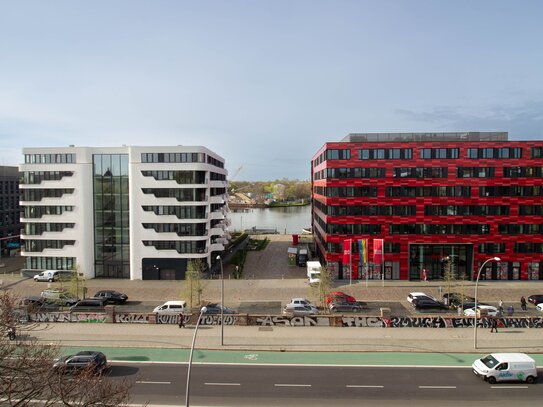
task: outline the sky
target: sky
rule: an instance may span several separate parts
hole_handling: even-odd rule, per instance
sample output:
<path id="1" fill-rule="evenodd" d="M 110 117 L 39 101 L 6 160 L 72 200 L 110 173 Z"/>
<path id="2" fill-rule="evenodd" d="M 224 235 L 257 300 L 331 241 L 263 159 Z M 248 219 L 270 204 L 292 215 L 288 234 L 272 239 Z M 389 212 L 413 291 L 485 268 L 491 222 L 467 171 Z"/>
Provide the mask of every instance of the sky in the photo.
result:
<path id="1" fill-rule="evenodd" d="M 511 140 L 543 139 L 543 1 L 460 0 L 450 1 L 246 0 L 201 1 L 128 0 L 56 1 L 0 0 L 0 165 L 20 165 L 23 147 L 154 145 L 203 145 L 225 158 L 231 180 L 310 179 L 310 159 L 325 142 L 339 141 L 349 133 L 451 131 L 508 131 Z"/>

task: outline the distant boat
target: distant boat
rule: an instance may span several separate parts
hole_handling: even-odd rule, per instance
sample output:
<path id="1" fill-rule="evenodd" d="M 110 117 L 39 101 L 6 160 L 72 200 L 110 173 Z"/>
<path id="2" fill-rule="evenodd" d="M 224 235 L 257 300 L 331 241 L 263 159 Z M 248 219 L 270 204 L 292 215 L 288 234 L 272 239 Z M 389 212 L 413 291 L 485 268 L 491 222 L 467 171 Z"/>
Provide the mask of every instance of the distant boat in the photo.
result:
<path id="1" fill-rule="evenodd" d="M 306 228 L 302 228 L 302 234 L 312 234 L 312 228 L 310 227 Z"/>

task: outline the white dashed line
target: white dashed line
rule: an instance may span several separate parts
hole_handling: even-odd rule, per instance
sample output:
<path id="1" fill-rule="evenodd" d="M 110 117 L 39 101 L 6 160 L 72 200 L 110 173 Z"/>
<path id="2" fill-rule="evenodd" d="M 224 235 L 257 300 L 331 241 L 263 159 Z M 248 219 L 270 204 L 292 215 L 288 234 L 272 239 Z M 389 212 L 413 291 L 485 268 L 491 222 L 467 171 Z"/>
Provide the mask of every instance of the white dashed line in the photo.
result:
<path id="1" fill-rule="evenodd" d="M 239 383 L 210 383 L 206 382 L 205 385 L 214 386 L 241 386 L 241 384 Z"/>
<path id="2" fill-rule="evenodd" d="M 418 386 L 420 390 L 421 389 L 456 389 L 456 386 Z"/>
<path id="3" fill-rule="evenodd" d="M 504 385 L 506 386 L 491 386 L 492 389 L 522 389 L 529 388 L 529 386 L 510 386 Z"/>
<path id="4" fill-rule="evenodd" d="M 382 385 L 346 385 L 347 388 L 384 388 L 384 386 Z"/>
<path id="5" fill-rule="evenodd" d="M 167 385 L 171 384 L 171 382 L 153 381 L 136 381 L 137 384 L 167 384 Z"/>
<path id="6" fill-rule="evenodd" d="M 274 384 L 275 387 L 311 387 L 311 384 Z"/>

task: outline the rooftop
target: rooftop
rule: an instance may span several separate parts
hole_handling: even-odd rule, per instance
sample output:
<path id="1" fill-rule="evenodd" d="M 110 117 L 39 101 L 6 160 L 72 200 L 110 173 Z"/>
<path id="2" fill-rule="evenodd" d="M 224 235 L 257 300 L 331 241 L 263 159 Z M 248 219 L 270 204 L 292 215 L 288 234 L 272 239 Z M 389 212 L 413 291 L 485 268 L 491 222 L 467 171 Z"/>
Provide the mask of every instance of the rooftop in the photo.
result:
<path id="1" fill-rule="evenodd" d="M 437 141 L 441 142 L 446 141 L 508 141 L 508 132 L 431 132 L 425 133 L 350 133 L 340 141 L 343 142 L 406 142 L 413 141 L 418 142 Z"/>

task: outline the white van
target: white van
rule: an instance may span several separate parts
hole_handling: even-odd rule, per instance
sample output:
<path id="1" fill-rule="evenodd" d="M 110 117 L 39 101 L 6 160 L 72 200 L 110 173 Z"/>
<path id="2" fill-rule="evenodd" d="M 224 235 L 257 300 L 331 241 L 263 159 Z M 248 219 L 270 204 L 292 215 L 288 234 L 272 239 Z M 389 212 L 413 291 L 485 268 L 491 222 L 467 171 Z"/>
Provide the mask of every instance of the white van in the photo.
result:
<path id="1" fill-rule="evenodd" d="M 307 261 L 306 266 L 307 264 L 307 276 L 309 280 L 309 284 L 311 285 L 315 284 L 320 283 L 321 269 L 321 265 L 319 261 Z"/>
<path id="2" fill-rule="evenodd" d="M 161 305 L 156 307 L 152 312 L 162 315 L 170 315 L 181 314 L 185 312 L 186 308 L 186 301 L 168 301 Z"/>
<path id="3" fill-rule="evenodd" d="M 72 271 L 58 270 L 46 270 L 38 274 L 33 277 L 34 281 L 50 282 L 63 280 L 64 281 L 71 280 L 73 273 Z"/>
<path id="4" fill-rule="evenodd" d="M 475 361 L 472 365 L 473 372 L 478 376 L 482 376 L 482 378 L 492 384 L 498 381 L 524 381 L 530 384 L 536 383 L 537 377 L 537 372 L 535 360 L 523 353 L 493 353 Z"/>

